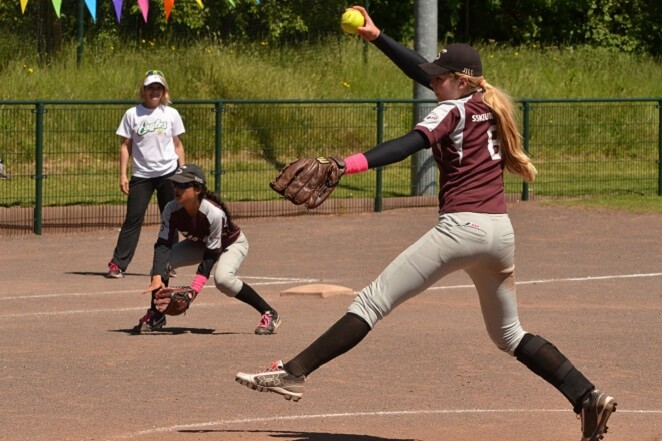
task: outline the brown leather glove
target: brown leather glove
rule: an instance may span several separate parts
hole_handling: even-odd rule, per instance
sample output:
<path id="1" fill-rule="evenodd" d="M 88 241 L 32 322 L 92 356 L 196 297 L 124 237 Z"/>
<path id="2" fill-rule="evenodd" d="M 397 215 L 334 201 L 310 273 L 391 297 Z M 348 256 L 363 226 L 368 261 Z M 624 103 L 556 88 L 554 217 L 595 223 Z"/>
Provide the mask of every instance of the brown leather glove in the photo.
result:
<path id="1" fill-rule="evenodd" d="M 347 169 L 343 160 L 333 157 L 318 157 L 316 158 L 301 158 L 292 162 L 283 168 L 278 176 L 270 183 L 270 187 L 296 205 L 304 204 L 309 209 L 316 208 L 324 202 L 338 184 Z"/>
<path id="2" fill-rule="evenodd" d="M 167 315 L 181 315 L 189 308 L 190 304 L 195 298 L 197 294 L 191 287 L 166 287 L 158 290 L 154 295 L 154 307 L 160 312 Z"/>

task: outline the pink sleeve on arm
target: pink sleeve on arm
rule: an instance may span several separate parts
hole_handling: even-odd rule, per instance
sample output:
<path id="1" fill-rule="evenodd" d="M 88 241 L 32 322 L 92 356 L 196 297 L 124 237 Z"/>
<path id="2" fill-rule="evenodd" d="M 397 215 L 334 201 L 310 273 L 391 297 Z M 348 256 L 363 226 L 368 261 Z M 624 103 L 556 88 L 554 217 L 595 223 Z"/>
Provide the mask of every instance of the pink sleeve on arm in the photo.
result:
<path id="1" fill-rule="evenodd" d="M 196 274 L 190 286 L 196 293 L 196 294 L 200 292 L 202 288 L 205 284 L 208 279 L 204 276 L 200 274 Z"/>
<path id="2" fill-rule="evenodd" d="M 368 164 L 367 159 L 363 153 L 359 153 L 348 157 L 344 159 L 347 168 L 345 174 L 350 174 L 359 173 L 368 170 Z"/>

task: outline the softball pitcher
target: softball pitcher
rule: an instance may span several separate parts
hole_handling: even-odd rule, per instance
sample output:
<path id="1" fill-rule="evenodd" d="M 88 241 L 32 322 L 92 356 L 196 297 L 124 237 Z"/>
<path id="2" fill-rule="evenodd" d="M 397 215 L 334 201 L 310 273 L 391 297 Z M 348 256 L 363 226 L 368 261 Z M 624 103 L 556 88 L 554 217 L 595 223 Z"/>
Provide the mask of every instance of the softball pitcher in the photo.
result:
<path id="1" fill-rule="evenodd" d="M 273 334 L 281 321 L 278 313 L 249 285 L 238 278 L 236 274 L 248 252 L 249 245 L 246 237 L 240 228 L 234 223 L 226 206 L 215 194 L 207 190 L 205 175 L 202 169 L 192 163 L 180 167 L 168 178 L 174 189 L 175 200 L 168 203 L 164 209 L 160 231 L 154 249 L 154 253 L 151 283 L 143 293 L 152 292 L 152 299 L 150 307 L 133 330 L 137 333 L 161 329 L 166 323 L 166 316 L 157 310 L 155 303 L 155 293 L 168 284 L 169 267 L 178 267 L 198 264 L 195 276 L 190 286 L 197 296 L 205 284 L 215 266 L 214 281 L 218 290 L 251 306 L 261 313 L 261 319 L 254 333 L 261 335 Z M 184 240 L 176 242 L 177 230 L 184 236 Z"/>
<path id="2" fill-rule="evenodd" d="M 536 170 L 522 149 L 511 98 L 484 80 L 480 56 L 473 47 L 463 44 L 452 44 L 443 49 L 436 60 L 428 62 L 415 52 L 394 41 L 379 30 L 362 7 L 354 7 L 364 15 L 366 23 L 358 32 L 383 52 L 408 76 L 433 90 L 439 103 L 409 134 L 344 159 L 344 173 L 351 174 L 399 162 L 418 151 L 430 148 L 441 173 L 438 224 L 403 252 L 369 285 L 358 294 L 345 315 L 305 350 L 286 363 L 275 361 L 267 371 L 255 374 L 238 373 L 235 380 L 255 390 L 275 392 L 297 402 L 301 398 L 305 378 L 321 366 L 356 346 L 377 323 L 401 303 L 424 291 L 443 277 L 455 271 L 463 270 L 470 276 L 477 290 L 487 333 L 497 347 L 511 355 L 553 386 L 566 397 L 582 421 L 582 441 L 596 441 L 602 438 L 608 419 L 616 406 L 615 398 L 599 391 L 552 343 L 523 329 L 518 318 L 514 277 L 514 233 L 506 208 L 503 178 L 504 168 L 528 181 L 535 180 Z"/>

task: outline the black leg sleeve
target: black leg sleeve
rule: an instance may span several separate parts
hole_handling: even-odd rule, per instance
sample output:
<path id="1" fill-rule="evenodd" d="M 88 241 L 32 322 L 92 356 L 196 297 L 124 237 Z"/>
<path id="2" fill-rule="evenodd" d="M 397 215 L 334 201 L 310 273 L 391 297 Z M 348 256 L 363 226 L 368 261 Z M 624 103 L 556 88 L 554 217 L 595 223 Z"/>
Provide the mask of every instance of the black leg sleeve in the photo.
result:
<path id="1" fill-rule="evenodd" d="M 371 328 L 364 320 L 353 314 L 347 313 L 306 349 L 283 366 L 286 371 L 295 376 L 308 375 L 324 364 L 341 355 L 348 351 L 358 344 L 369 332 Z"/>
<path id="2" fill-rule="evenodd" d="M 244 282 L 242 287 L 238 294 L 234 297 L 237 299 L 251 306 L 255 309 L 262 314 L 273 309 L 253 288 Z"/>
<path id="3" fill-rule="evenodd" d="M 596 387 L 551 343 L 539 336 L 526 333 L 516 350 L 514 354 L 518 360 L 539 376 L 559 390 L 571 403 L 575 412 L 580 413 L 584 396 Z"/>

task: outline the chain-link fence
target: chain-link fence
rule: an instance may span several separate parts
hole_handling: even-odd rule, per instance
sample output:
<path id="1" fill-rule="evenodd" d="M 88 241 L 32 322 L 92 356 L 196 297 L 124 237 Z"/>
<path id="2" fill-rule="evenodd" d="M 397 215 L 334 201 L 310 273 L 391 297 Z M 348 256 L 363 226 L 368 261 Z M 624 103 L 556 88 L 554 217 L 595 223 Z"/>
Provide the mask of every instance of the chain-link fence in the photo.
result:
<path id="1" fill-rule="evenodd" d="M 203 166 L 209 177 L 209 187 L 224 199 L 236 217 L 307 213 L 303 209 L 282 201 L 267 185 L 284 164 L 300 156 L 344 156 L 369 149 L 378 143 L 404 134 L 414 126 L 414 106 L 434 106 L 431 102 L 406 100 L 279 101 L 227 100 L 176 101 L 173 105 L 181 113 L 186 129 L 182 138 L 188 162 Z M 77 230 L 121 226 L 125 211 L 125 197 L 119 190 L 119 138 L 114 134 L 124 112 L 136 103 L 126 101 L 84 102 L 36 101 L 0 101 L 0 158 L 10 179 L 0 179 L 0 235 L 38 233 L 45 231 Z M 630 193 L 648 195 L 661 194 L 660 167 L 662 99 L 617 100 L 521 100 L 524 143 L 539 171 L 538 180 L 526 186 L 516 177 L 506 175 L 506 189 L 511 198 L 570 197 Z M 400 163 L 365 173 L 345 177 L 328 202 L 309 214 L 379 210 L 389 207 L 435 205 L 437 197 L 413 195 L 418 174 L 408 159 Z M 148 211 L 145 222 L 158 223 L 158 210 L 154 203 Z"/>

